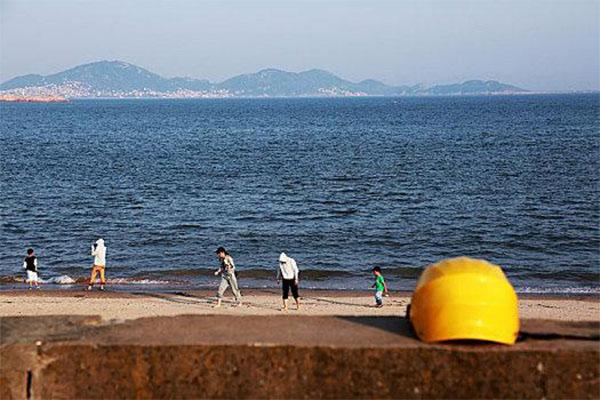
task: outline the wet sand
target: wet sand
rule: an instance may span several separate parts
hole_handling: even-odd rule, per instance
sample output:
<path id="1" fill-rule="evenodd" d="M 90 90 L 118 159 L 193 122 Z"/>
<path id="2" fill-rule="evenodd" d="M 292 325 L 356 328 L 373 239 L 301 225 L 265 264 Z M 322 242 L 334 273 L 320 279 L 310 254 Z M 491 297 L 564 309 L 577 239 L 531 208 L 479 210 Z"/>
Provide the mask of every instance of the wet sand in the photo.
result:
<path id="1" fill-rule="evenodd" d="M 0 317 L 18 316 L 69 315 L 98 315 L 105 320 L 126 320 L 147 317 L 187 315 L 280 315 L 285 313 L 293 315 L 336 316 L 405 316 L 406 307 L 410 302 L 410 294 L 406 292 L 391 293 L 390 297 L 384 298 L 384 308 L 373 308 L 374 301 L 371 292 L 323 290 L 306 290 L 302 292 L 300 311 L 296 309 L 292 298 L 289 302 L 289 312 L 281 311 L 281 297 L 278 289 L 249 289 L 243 291 L 244 304 L 240 307 L 236 307 L 232 297 L 225 297 L 221 308 L 214 308 L 214 291 L 200 290 L 178 291 L 118 291 L 48 290 L 18 290 L 0 291 Z M 520 298 L 520 318 L 525 319 L 541 319 L 571 321 L 600 321 L 600 300 L 596 297 L 580 297 L 540 296 L 527 295 Z"/>

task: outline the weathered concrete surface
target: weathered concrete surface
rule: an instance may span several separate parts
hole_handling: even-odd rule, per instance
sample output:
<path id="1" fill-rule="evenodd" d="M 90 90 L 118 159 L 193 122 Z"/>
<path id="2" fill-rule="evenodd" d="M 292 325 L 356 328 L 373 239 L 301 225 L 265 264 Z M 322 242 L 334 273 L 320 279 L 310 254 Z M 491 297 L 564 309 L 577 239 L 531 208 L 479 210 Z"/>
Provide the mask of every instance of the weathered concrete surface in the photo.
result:
<path id="1" fill-rule="evenodd" d="M 0 398 L 321 398 L 600 398 L 600 373 L 599 323 L 562 323 L 543 321 L 523 321 L 523 341 L 514 346 L 473 343 L 429 345 L 421 343 L 412 336 L 405 320 L 391 317 L 316 317 L 294 316 L 261 317 L 233 316 L 182 316 L 139 319 L 122 323 L 103 324 L 99 318 L 81 317 L 13 317 L 0 320 Z"/>

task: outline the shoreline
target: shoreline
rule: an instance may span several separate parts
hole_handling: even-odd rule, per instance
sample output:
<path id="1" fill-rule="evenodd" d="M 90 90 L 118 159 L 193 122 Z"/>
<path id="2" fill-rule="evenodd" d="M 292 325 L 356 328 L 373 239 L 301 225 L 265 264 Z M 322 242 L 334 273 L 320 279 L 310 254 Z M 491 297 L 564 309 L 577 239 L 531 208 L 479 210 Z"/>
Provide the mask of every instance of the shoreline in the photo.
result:
<path id="1" fill-rule="evenodd" d="M 218 288 L 206 285 L 191 285 L 187 284 L 179 286 L 175 285 L 135 284 L 113 284 L 107 283 L 105 292 L 99 291 L 97 283 L 91 292 L 86 290 L 88 284 L 42 284 L 40 290 L 35 289 L 29 290 L 26 283 L 0 284 L 0 295 L 17 295 L 31 293 L 38 296 L 53 295 L 62 297 L 71 295 L 80 292 L 92 295 L 96 293 L 106 296 L 127 297 L 134 293 L 141 293 L 146 292 L 150 293 L 175 294 L 183 292 L 190 293 L 195 293 L 205 296 L 215 296 Z M 517 292 L 518 299 L 527 300 L 568 300 L 600 302 L 600 293 L 560 292 Z M 300 286 L 301 297 L 305 294 L 332 297 L 373 297 L 373 290 L 359 289 L 313 288 L 304 288 Z M 266 293 L 276 295 L 280 294 L 281 288 L 277 286 L 270 287 L 240 287 L 244 295 Z M 410 298 L 413 292 L 409 290 L 393 290 L 388 291 L 394 296 L 406 297 Z"/>
<path id="2" fill-rule="evenodd" d="M 139 100 L 146 101 L 165 100 L 169 101 L 222 100 L 293 100 L 337 99 L 426 99 L 449 98 L 497 97 L 571 96 L 584 95 L 596 95 L 600 94 L 600 90 L 582 90 L 580 91 L 536 91 L 514 92 L 489 92 L 445 94 L 415 94 L 393 95 L 388 94 L 384 95 L 323 95 L 259 96 L 227 95 L 229 96 L 218 95 L 208 96 L 161 96 L 106 96 L 58 97 L 65 100 L 48 101 L 46 102 L 66 103 L 76 101 L 100 101 Z M 8 100 L 0 100 L 13 103 L 43 103 L 46 101 Z M 37 96 L 32 96 L 26 99 L 39 97 Z"/>

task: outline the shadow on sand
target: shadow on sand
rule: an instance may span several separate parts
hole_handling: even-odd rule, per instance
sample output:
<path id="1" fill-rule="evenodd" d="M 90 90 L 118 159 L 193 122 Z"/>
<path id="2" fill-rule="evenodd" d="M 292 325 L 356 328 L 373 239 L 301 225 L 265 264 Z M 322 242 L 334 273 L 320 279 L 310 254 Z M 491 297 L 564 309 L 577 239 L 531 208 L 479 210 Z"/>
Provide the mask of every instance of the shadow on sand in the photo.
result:
<path id="1" fill-rule="evenodd" d="M 155 298 L 175 303 L 192 305 L 207 304 L 209 305 L 214 303 L 214 297 L 205 297 L 190 295 L 186 293 L 180 292 L 172 294 L 173 293 L 165 293 L 139 292 L 131 292 L 132 295 Z"/>
<path id="2" fill-rule="evenodd" d="M 394 334 L 415 339 L 416 337 L 408 320 L 402 316 L 337 316 L 336 318 L 346 321 L 363 325 L 382 330 Z"/>

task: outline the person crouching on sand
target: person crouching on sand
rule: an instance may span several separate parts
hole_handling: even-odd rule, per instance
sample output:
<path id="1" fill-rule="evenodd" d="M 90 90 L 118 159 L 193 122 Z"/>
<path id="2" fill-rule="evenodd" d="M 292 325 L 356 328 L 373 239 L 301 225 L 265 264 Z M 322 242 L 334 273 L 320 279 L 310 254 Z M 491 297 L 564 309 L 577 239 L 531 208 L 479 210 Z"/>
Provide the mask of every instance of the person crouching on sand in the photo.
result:
<path id="1" fill-rule="evenodd" d="M 230 287 L 235 297 L 238 306 L 242 306 L 242 302 L 235 271 L 235 265 L 233 259 L 223 247 L 219 247 L 215 252 L 221 263 L 220 268 L 215 273 L 216 276 L 221 275 L 221 282 L 218 290 L 216 307 L 220 307 L 224 293 L 228 287 Z"/>
<path id="2" fill-rule="evenodd" d="M 95 256 L 90 279 L 89 284 L 87 289 L 92 291 L 92 287 L 95 282 L 97 273 L 100 275 L 100 290 L 104 290 L 105 280 L 105 270 L 106 248 L 104 244 L 104 240 L 100 237 L 92 246 L 91 251 L 91 255 Z"/>
<path id="3" fill-rule="evenodd" d="M 288 311 L 288 301 L 289 291 L 291 287 L 292 295 L 296 304 L 297 311 L 300 307 L 299 303 L 298 282 L 298 275 L 299 271 L 295 260 L 282 252 L 279 258 L 279 266 L 277 276 L 278 285 L 281 277 L 282 283 L 282 292 L 283 306 L 282 311 Z"/>
<path id="4" fill-rule="evenodd" d="M 26 282 L 29 283 L 29 288 L 31 291 L 33 284 L 38 289 L 40 289 L 39 283 L 38 268 L 37 257 L 36 257 L 32 248 L 27 249 L 27 256 L 24 258 L 23 267 L 26 271 L 27 275 Z"/>

